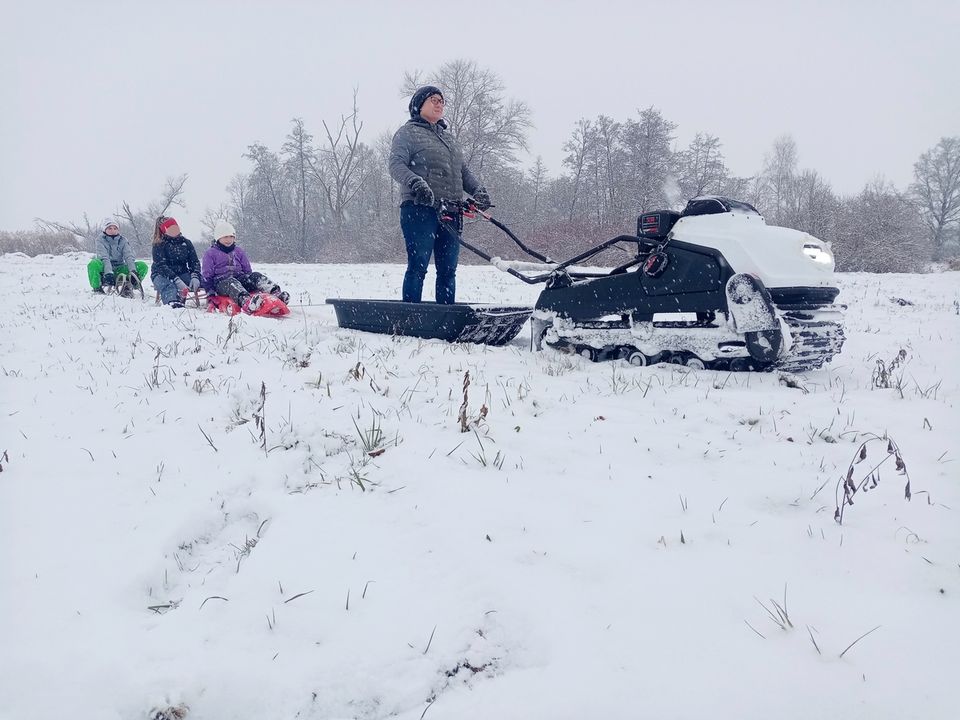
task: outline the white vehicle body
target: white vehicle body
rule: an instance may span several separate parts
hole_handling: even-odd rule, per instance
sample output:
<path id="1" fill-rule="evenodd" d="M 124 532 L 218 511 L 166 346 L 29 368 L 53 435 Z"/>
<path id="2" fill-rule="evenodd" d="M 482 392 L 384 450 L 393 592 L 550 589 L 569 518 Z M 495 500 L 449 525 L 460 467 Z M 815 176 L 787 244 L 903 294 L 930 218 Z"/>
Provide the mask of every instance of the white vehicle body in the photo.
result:
<path id="1" fill-rule="evenodd" d="M 804 232 L 776 226 L 768 226 L 761 215 L 750 212 L 733 211 L 724 213 L 683 217 L 678 220 L 670 232 L 671 239 L 717 249 L 736 273 L 749 273 L 757 276 L 767 288 L 810 287 L 836 286 L 833 279 L 834 259 L 826 243 Z"/>

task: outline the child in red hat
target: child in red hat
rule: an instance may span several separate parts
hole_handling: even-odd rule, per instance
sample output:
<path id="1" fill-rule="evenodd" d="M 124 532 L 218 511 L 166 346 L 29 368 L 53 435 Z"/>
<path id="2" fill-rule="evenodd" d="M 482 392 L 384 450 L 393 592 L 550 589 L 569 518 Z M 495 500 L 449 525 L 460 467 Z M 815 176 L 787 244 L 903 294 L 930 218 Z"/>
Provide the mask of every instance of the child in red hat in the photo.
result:
<path id="1" fill-rule="evenodd" d="M 161 216 L 156 221 L 153 240 L 151 280 L 159 293 L 164 304 L 174 308 L 182 308 L 184 297 L 190 292 L 196 292 L 200 287 L 201 266 L 195 249 L 191 241 L 182 235 L 178 223 L 174 218 Z"/>

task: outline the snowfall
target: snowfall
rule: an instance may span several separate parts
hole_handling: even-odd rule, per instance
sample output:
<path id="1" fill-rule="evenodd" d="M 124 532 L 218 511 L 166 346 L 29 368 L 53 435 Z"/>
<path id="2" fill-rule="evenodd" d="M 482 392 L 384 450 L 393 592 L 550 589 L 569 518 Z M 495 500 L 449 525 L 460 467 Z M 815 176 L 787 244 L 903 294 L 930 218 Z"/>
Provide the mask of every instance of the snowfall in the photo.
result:
<path id="1" fill-rule="evenodd" d="M 829 366 L 800 376 L 713 372 L 674 366 L 636 367 L 529 348 L 529 329 L 500 349 L 340 330 L 326 297 L 397 297 L 401 266 L 265 265 L 258 267 L 291 291 L 292 315 L 283 319 L 237 317 L 156 307 L 149 287 L 146 301 L 92 295 L 85 281 L 86 255 L 0 258 L 0 467 L 0 719 L 144 719 L 159 711 L 191 720 L 497 718 L 958 718 L 960 709 L 960 274 L 837 276 L 846 313 L 847 345 Z M 532 305 L 538 291 L 488 267 L 460 267 L 458 297 L 478 301 Z M 834 515 L 850 470 L 858 491 L 839 524 Z"/>

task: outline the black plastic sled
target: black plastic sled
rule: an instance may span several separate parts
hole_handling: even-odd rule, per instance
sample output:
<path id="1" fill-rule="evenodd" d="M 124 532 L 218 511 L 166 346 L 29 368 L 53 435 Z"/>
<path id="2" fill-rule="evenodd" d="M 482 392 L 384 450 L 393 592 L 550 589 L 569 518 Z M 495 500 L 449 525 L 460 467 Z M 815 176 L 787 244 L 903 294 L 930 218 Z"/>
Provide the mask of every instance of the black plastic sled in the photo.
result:
<path id="1" fill-rule="evenodd" d="M 325 301 L 334 306 L 339 327 L 375 333 L 443 340 L 449 342 L 465 342 L 499 346 L 504 345 L 518 335 L 533 311 L 530 307 L 509 307 L 479 304 L 437 304 L 433 302 L 411 303 L 393 300 L 371 299 L 348 299 L 330 298 Z"/>

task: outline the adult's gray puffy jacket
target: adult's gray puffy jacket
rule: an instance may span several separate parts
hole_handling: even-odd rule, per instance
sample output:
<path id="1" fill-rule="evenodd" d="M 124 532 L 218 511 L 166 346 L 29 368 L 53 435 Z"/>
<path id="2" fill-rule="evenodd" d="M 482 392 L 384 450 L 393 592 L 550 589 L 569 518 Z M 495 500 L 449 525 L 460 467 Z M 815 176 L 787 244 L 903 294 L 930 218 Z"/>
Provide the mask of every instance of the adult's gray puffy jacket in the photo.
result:
<path id="1" fill-rule="evenodd" d="M 389 166 L 391 177 L 401 185 L 401 202 L 413 201 L 415 196 L 409 185 L 418 176 L 425 179 L 433 192 L 437 202 L 444 200 L 462 201 L 464 190 L 472 195 L 481 185 L 464 162 L 462 151 L 456 139 L 441 123 L 431 124 L 422 118 L 418 117 L 410 120 L 398 129 L 393 138 Z"/>
<path id="2" fill-rule="evenodd" d="M 113 273 L 116 266 L 124 265 L 132 273 L 135 269 L 135 258 L 128 242 L 122 235 L 110 236 L 103 233 L 97 242 L 96 249 L 97 254 L 104 263 L 104 273 Z"/>

